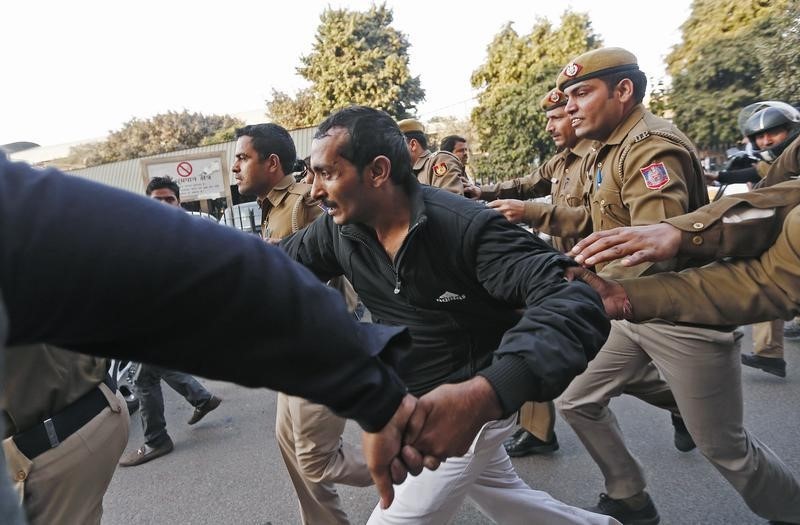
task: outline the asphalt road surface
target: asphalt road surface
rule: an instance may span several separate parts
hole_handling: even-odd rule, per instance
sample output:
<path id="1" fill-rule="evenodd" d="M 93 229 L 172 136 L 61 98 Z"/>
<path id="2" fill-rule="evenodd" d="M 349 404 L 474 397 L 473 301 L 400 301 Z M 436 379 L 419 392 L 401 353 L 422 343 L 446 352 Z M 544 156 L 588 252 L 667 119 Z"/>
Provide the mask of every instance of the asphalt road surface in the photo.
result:
<path id="1" fill-rule="evenodd" d="M 267 390 L 253 390 L 222 382 L 202 380 L 224 403 L 194 427 L 186 425 L 193 408 L 164 384 L 167 426 L 176 448 L 171 454 L 137 467 L 118 468 L 105 499 L 104 525 L 151 524 L 300 524 L 295 496 L 274 439 L 275 393 Z M 736 492 L 697 451 L 682 453 L 673 448 L 670 415 L 625 395 L 611 403 L 631 449 L 644 466 L 649 482 L 648 488 L 660 512 L 663 524 L 756 524 L 766 522 L 750 512 Z M 781 379 L 758 370 L 742 367 L 746 427 L 784 460 L 796 476 L 800 476 L 800 420 L 797 409 L 800 398 L 800 343 L 786 340 L 787 379 Z M 562 448 L 551 456 L 513 459 L 518 474 L 533 487 L 545 491 L 566 502 L 578 506 L 592 505 L 603 488 L 601 474 L 572 431 L 560 418 L 555 429 Z M 377 500 L 374 488 L 339 488 L 345 510 L 354 524 L 365 523 Z M 466 501 L 454 521 L 459 524 L 483 524 L 492 523 Z M 143 443 L 138 411 L 132 418 L 128 450 L 134 450 Z M 357 426 L 349 422 L 345 438 L 356 441 L 360 438 Z M 742 350 L 750 351 L 749 331 Z"/>

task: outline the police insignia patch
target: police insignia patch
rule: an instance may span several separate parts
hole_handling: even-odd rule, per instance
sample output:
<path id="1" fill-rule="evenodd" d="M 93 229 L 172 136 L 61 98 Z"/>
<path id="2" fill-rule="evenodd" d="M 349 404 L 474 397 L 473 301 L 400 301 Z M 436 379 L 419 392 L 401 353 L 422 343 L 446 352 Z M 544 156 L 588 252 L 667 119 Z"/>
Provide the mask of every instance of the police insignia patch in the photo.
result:
<path id="1" fill-rule="evenodd" d="M 647 188 L 654 190 L 664 187 L 670 180 L 669 175 L 666 168 L 662 162 L 657 162 L 640 169 L 640 171 L 644 178 Z"/>
<path id="2" fill-rule="evenodd" d="M 447 167 L 445 163 L 440 163 L 433 166 L 433 171 L 435 175 L 439 176 L 443 176 L 447 171 Z"/>
<path id="3" fill-rule="evenodd" d="M 551 102 L 555 103 L 559 102 L 560 98 L 560 93 L 556 90 L 552 90 L 550 94 L 549 99 Z"/>
<path id="4" fill-rule="evenodd" d="M 563 71 L 565 76 L 572 78 L 576 76 L 582 69 L 582 66 L 573 62 L 571 62 L 565 67 Z"/>

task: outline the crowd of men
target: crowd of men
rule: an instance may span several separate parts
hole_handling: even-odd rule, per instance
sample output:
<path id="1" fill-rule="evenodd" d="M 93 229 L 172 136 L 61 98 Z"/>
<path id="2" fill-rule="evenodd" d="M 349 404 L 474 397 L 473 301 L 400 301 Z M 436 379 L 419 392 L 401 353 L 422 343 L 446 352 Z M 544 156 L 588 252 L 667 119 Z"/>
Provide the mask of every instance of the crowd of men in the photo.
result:
<path id="1" fill-rule="evenodd" d="M 757 515 L 776 523 L 800 523 L 800 484 L 787 465 L 743 426 L 741 364 L 774 369 L 773 356 L 741 356 L 736 324 L 784 319 L 800 313 L 800 138 L 800 115 L 765 102 L 748 116 L 748 136 L 766 162 L 757 190 L 709 203 L 703 168 L 689 137 L 642 106 L 647 81 L 634 55 L 616 47 L 584 53 L 565 64 L 540 104 L 558 152 L 530 177 L 478 187 L 466 172 L 467 140 L 451 135 L 432 153 L 421 122 L 395 121 L 384 112 L 358 105 L 335 111 L 317 128 L 304 183 L 291 176 L 297 153 L 287 130 L 271 123 L 239 128 L 232 170 L 241 194 L 255 196 L 262 212 L 262 241 L 152 202 L 181 197 L 169 181 L 155 181 L 145 200 L 67 176 L 0 160 L 0 314 L 0 335 L 13 347 L 5 350 L 3 445 L 10 478 L 0 477 L 0 511 L 12 522 L 46 523 L 99 523 L 103 496 L 123 449 L 128 422 L 123 403 L 91 355 L 135 358 L 153 366 L 148 385 L 178 370 L 280 391 L 275 428 L 281 455 L 298 498 L 301 523 L 350 523 L 334 485 L 375 486 L 381 496 L 368 523 L 448 523 L 467 499 L 495 523 L 614 524 L 651 525 L 661 521 L 655 501 L 668 495 L 649 495 L 642 465 L 629 450 L 608 402 L 624 392 L 669 412 L 676 449 L 698 449 Z M 531 487 L 517 475 L 509 456 L 556 451 L 555 412 L 566 420 L 599 468 L 606 484 L 595 506 L 581 510 Z M 37 359 L 65 362 L 82 381 L 64 397 L 55 378 L 52 395 L 28 416 L 20 418 L 24 368 Z M 70 482 L 77 469 L 54 470 L 52 457 L 79 455 L 70 448 L 85 434 L 99 435 L 101 425 L 117 432 L 105 455 L 78 460 L 84 484 Z M 121 464 L 139 465 L 173 449 L 165 428 L 163 413 L 143 446 Z M 201 299 L 216 305 L 224 298 L 232 307 L 182 325 L 180 307 Z M 194 424 L 220 404 L 212 393 L 193 388 Z M 346 418 L 355 419 L 365 431 L 361 446 L 341 439 Z M 33 198 L 49 215 L 20 222 Z M 217 349 L 229 326 L 238 328 L 223 357 Z M 514 222 L 551 235 L 552 246 Z M 168 326 L 147 321 L 168 312 L 174 317 Z M 203 250 L 189 271 L 180 262 Z M 80 358 L 42 343 L 89 354 Z M 365 306 L 372 322 L 358 322 Z M 242 323 L 241 311 L 260 322 Z M 114 276 L 92 269 L 115 267 Z M 550 203 L 528 200 L 550 194 Z M 104 208 L 116 210 L 110 222 Z"/>

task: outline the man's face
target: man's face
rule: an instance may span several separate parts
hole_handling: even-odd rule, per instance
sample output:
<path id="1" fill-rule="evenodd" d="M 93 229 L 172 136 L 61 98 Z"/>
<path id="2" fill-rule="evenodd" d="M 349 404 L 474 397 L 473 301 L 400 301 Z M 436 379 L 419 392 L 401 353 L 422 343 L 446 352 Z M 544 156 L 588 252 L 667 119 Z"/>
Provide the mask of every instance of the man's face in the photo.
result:
<path id="1" fill-rule="evenodd" d="M 160 188 L 152 191 L 149 196 L 151 198 L 159 201 L 166 204 L 176 207 L 180 207 L 180 201 L 176 195 L 171 189 L 165 188 Z"/>
<path id="2" fill-rule="evenodd" d="M 453 154 L 458 157 L 462 164 L 466 165 L 468 161 L 469 155 L 468 145 L 467 142 L 456 142 L 453 149 Z"/>
<path id="3" fill-rule="evenodd" d="M 327 209 L 327 213 L 332 217 L 335 223 L 339 225 L 357 222 L 366 222 L 369 217 L 368 194 L 369 189 L 366 184 L 364 175 L 357 173 L 356 166 L 339 155 L 340 145 L 351 139 L 345 128 L 332 128 L 326 137 L 313 140 L 311 151 L 311 168 L 314 172 L 314 180 L 312 185 L 311 196 L 322 203 Z"/>
<path id="4" fill-rule="evenodd" d="M 546 112 L 547 121 L 546 130 L 552 138 L 557 148 L 561 148 L 565 147 L 572 148 L 577 142 L 577 138 L 569 116 L 566 111 L 565 106 L 560 106 Z"/>
<path id="5" fill-rule="evenodd" d="M 758 150 L 765 150 L 777 145 L 786 140 L 789 134 L 789 130 L 784 127 L 775 128 L 769 129 L 755 135 L 755 141 Z"/>
<path id="6" fill-rule="evenodd" d="M 405 141 L 411 157 L 412 164 L 416 163 L 419 158 L 423 152 L 419 142 L 415 139 L 410 138 L 406 137 Z"/>
<path id="7" fill-rule="evenodd" d="M 576 137 L 594 140 L 605 141 L 625 116 L 625 106 L 618 89 L 613 89 L 610 94 L 606 84 L 602 79 L 596 78 L 580 82 L 566 89 L 565 93 L 569 98 L 565 109 L 571 120 L 571 124 L 574 129 Z"/>
<path id="8" fill-rule="evenodd" d="M 232 168 L 240 194 L 247 195 L 264 196 L 271 188 L 268 164 L 268 159 L 262 160 L 257 152 L 253 147 L 251 137 L 247 136 L 243 136 L 238 138 L 235 151 L 235 159 Z"/>

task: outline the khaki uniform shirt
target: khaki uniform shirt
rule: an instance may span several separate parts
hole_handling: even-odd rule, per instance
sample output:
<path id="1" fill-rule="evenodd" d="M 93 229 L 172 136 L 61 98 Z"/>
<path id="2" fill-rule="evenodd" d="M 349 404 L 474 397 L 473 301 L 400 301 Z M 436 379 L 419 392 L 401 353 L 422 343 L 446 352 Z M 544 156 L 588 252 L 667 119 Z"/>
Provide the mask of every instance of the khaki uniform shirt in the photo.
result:
<path id="1" fill-rule="evenodd" d="M 552 203 L 543 203 L 532 201 L 526 202 L 524 214 L 525 222 L 536 228 L 553 236 L 553 246 L 560 251 L 565 252 L 570 250 L 580 238 L 591 233 L 590 199 L 592 186 L 590 182 L 590 169 L 599 144 L 589 141 L 581 141 L 572 149 L 567 149 L 553 157 L 554 162 L 548 161 L 539 171 L 541 177 L 550 179 L 551 187 Z"/>
<path id="2" fill-rule="evenodd" d="M 656 318 L 681 322 L 714 325 L 747 324 L 779 318 L 789 319 L 800 312 L 800 205 L 796 205 L 784 214 L 774 213 L 769 224 L 762 223 L 765 237 L 779 232 L 775 241 L 760 257 L 717 262 L 701 268 L 694 268 L 678 273 L 667 273 L 643 278 L 620 281 L 632 305 L 633 320 L 640 321 Z"/>
<path id="3" fill-rule="evenodd" d="M 311 185 L 301 183 L 297 183 L 291 175 L 287 175 L 268 193 L 267 198 L 263 200 L 259 199 L 258 203 L 262 210 L 261 227 L 262 238 L 276 238 L 281 239 L 308 225 L 321 214 L 322 210 L 310 196 Z"/>
<path id="4" fill-rule="evenodd" d="M 703 171 L 691 142 L 671 123 L 650 113 L 640 103 L 616 128 L 598 151 L 590 174 L 595 187 L 591 202 L 591 214 L 594 231 L 601 231 L 619 227 L 651 224 L 692 211 L 709 202 L 703 177 Z M 631 277 L 673 269 L 677 261 L 661 263 L 644 263 L 628 268 L 621 265 L 620 261 L 597 265 L 597 272 L 608 278 Z"/>
<path id="5" fill-rule="evenodd" d="M 466 176 L 463 165 L 459 159 L 451 153 L 444 151 L 440 151 L 433 153 L 426 151 L 414 164 L 412 170 L 420 183 L 444 189 L 460 195 L 464 195 L 464 180 L 466 180 Z"/>
<path id="6" fill-rule="evenodd" d="M 74 402 L 102 382 L 107 375 L 108 367 L 107 359 L 75 353 L 46 345 L 31 345 L 8 348 L 5 351 L 5 365 L 2 380 L 3 390 L 0 396 L 0 404 L 5 425 L 5 438 L 26 430 L 44 421 Z"/>

